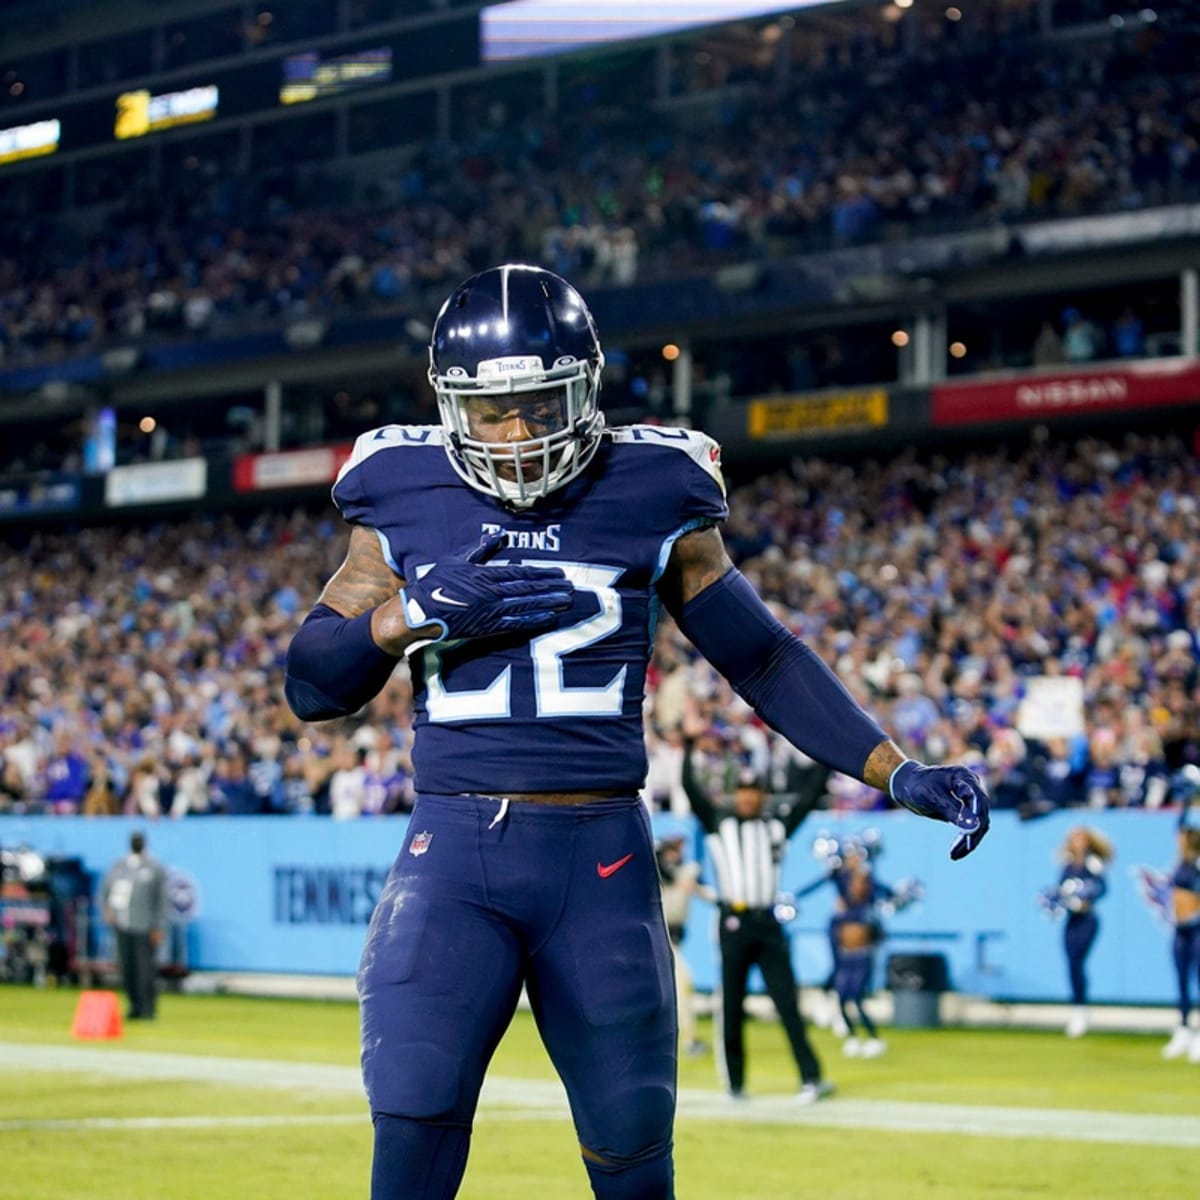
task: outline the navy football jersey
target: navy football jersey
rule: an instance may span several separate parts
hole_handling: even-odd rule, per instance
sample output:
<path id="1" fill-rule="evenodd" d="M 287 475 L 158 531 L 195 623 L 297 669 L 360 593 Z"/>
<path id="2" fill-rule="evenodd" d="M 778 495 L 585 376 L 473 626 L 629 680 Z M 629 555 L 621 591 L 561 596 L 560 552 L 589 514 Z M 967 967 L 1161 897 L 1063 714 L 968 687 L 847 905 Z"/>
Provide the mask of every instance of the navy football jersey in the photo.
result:
<path id="1" fill-rule="evenodd" d="M 504 529 L 507 543 L 490 563 L 561 567 L 575 586 L 573 605 L 547 633 L 443 642 L 410 654 L 415 704 L 414 770 L 418 791 L 447 794 L 639 789 L 647 770 L 642 717 L 644 687 L 658 605 L 655 587 L 678 536 L 723 521 L 727 514 L 717 443 L 703 434 L 683 429 L 636 426 L 608 430 L 588 470 L 529 509 L 514 511 L 462 482 L 446 457 L 441 426 L 392 426 L 363 433 L 334 485 L 333 499 L 346 520 L 376 530 L 386 559 L 403 580 L 417 579 L 445 554 L 475 546 L 484 533 Z"/>

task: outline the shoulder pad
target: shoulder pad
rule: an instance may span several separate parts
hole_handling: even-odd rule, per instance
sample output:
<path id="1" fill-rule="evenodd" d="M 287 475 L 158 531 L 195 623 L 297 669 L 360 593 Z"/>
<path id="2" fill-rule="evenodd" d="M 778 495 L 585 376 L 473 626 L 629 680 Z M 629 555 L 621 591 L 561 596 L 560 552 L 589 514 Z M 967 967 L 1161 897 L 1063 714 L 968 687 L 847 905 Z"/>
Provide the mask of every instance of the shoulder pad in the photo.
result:
<path id="1" fill-rule="evenodd" d="M 403 425 L 393 424 L 366 431 L 356 439 L 350 456 L 343 465 L 337 477 L 338 482 L 351 470 L 379 451 L 401 447 L 440 446 L 444 445 L 443 430 L 440 425 Z"/>
<path id="2" fill-rule="evenodd" d="M 608 432 L 614 443 L 673 448 L 685 454 L 690 458 L 715 481 L 723 496 L 726 491 L 721 465 L 721 452 L 719 444 L 712 438 L 700 431 L 685 428 L 647 425 L 632 425 L 612 428 Z"/>

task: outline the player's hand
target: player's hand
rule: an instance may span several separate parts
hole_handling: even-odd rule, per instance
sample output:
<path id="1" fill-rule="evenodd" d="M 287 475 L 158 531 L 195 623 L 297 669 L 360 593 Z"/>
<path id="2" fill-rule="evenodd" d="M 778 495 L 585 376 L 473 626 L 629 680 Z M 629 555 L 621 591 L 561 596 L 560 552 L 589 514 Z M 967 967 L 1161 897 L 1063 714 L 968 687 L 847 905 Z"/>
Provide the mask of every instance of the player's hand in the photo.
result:
<path id="1" fill-rule="evenodd" d="M 559 568 L 484 565 L 505 542 L 503 530 L 485 535 L 476 547 L 451 554 L 434 565 L 426 574 L 400 591 L 408 628 L 430 632 L 428 643 L 544 629 L 554 624 L 558 614 L 571 606 L 573 587 Z"/>
<path id="2" fill-rule="evenodd" d="M 926 766 L 909 759 L 896 769 L 890 781 L 890 794 L 897 803 L 920 815 L 954 824 L 961 834 L 951 849 L 951 858 L 958 861 L 974 850 L 988 831 L 990 802 L 981 780 L 973 771 L 963 766 Z"/>

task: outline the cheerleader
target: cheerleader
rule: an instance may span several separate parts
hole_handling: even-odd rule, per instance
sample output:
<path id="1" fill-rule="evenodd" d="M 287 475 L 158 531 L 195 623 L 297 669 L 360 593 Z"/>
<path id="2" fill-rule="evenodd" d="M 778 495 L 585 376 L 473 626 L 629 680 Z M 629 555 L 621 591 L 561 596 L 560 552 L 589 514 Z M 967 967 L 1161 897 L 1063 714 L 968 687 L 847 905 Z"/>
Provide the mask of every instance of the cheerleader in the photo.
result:
<path id="1" fill-rule="evenodd" d="M 877 833 L 870 829 L 859 839 L 849 838 L 836 843 L 825 834 L 814 844 L 814 852 L 825 856 L 831 867 L 830 874 L 800 892 L 805 895 L 828 880 L 836 887 L 838 898 L 830 929 L 833 968 L 831 984 L 837 1003 L 837 1015 L 833 1023 L 835 1032 L 844 1038 L 842 1052 L 848 1056 L 879 1057 L 888 1049 L 863 1003 L 871 987 L 876 950 L 883 940 L 882 917 L 899 911 L 922 896 L 923 889 L 917 880 L 903 880 L 894 889 L 876 879 L 871 861 L 883 849 Z M 859 1024 L 867 1037 L 859 1038 Z"/>
<path id="2" fill-rule="evenodd" d="M 1088 1030 L 1086 960 L 1099 933 L 1099 922 L 1094 906 L 1107 892 L 1106 869 L 1113 856 L 1112 844 L 1099 832 L 1084 826 L 1076 826 L 1068 832 L 1059 853 L 1063 866 L 1058 884 L 1041 892 L 1038 897 L 1044 908 L 1054 917 L 1065 916 L 1064 943 L 1073 1009 L 1065 1030 L 1067 1037 L 1081 1037 Z"/>
<path id="3" fill-rule="evenodd" d="M 1173 960 L 1177 976 L 1180 1022 L 1162 1052 L 1164 1058 L 1173 1059 L 1185 1056 L 1193 1063 L 1200 1063 L 1200 1029 L 1194 1032 L 1188 1028 L 1192 1005 L 1190 983 L 1194 973 L 1200 986 L 1200 828 L 1181 827 L 1178 836 L 1178 861 L 1171 875 L 1162 875 L 1143 868 L 1140 874 L 1150 903 L 1161 912 L 1174 929 Z"/>

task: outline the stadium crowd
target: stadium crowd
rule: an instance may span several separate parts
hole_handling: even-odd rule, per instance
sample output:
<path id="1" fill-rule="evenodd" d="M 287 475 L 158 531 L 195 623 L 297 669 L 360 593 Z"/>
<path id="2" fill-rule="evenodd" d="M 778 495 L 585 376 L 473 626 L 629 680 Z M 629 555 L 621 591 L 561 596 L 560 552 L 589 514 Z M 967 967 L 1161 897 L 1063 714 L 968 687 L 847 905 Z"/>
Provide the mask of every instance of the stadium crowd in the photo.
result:
<path id="1" fill-rule="evenodd" d="M 603 89 L 587 82 L 567 91 L 553 117 L 532 101 L 525 112 L 500 100 L 484 107 L 452 143 L 430 141 L 400 152 L 363 187 L 341 165 L 292 163 L 278 176 L 249 176 L 215 165 L 206 179 L 202 151 L 191 171 L 139 188 L 117 175 L 120 196 L 100 229 L 69 233 L 59 218 L 15 211 L 0 232 L 0 360 L 25 361 L 145 336 L 216 335 L 251 324 L 419 305 L 452 281 L 499 260 L 537 261 L 590 288 L 720 264 L 989 222 L 1143 208 L 1194 195 L 1200 187 L 1200 81 L 1193 68 L 1194 38 L 1155 35 L 1151 32 L 1067 46 L 988 34 L 910 46 L 897 36 L 831 44 L 826 58 L 780 80 L 773 65 L 744 65 L 722 77 L 716 118 L 690 122 L 686 103 L 649 121 L 607 101 Z"/>
<path id="2" fill-rule="evenodd" d="M 726 536 L 731 554 L 793 629 L 819 650 L 909 752 L 923 758 L 971 764 L 986 780 L 997 804 L 1032 816 L 1061 807 L 1161 806 L 1180 803 L 1200 786 L 1200 588 L 1195 565 L 1200 552 L 1200 465 L 1176 438 L 1129 435 L 1124 442 L 1035 440 L 1009 451 L 899 456 L 876 462 L 805 459 L 732 489 Z M 345 545 L 338 517 L 323 508 L 196 519 L 177 524 L 8 533 L 0 569 L 0 811 L 188 817 L 212 813 L 316 813 L 351 818 L 405 810 L 411 803 L 411 689 L 403 667 L 376 701 L 353 719 L 318 725 L 298 724 L 282 703 L 282 662 L 305 597 L 334 570 Z M 679 794 L 680 724 L 696 697 L 710 730 L 705 744 L 717 761 L 749 760 L 786 782 L 793 752 L 762 726 L 667 621 L 660 629 L 645 705 L 652 760 L 645 795 L 653 807 L 687 809 Z M 826 807 L 858 810 L 888 807 L 883 795 L 836 774 L 826 782 Z M 1036 694 L 1047 678 L 1061 686 L 1049 713 Z M 1071 718 L 1070 688 L 1078 690 L 1077 728 Z"/>

